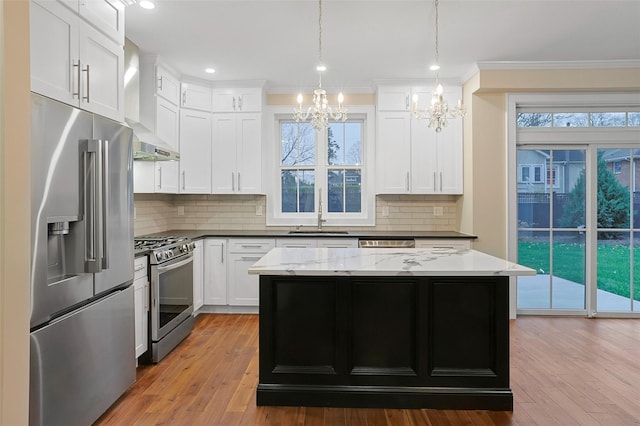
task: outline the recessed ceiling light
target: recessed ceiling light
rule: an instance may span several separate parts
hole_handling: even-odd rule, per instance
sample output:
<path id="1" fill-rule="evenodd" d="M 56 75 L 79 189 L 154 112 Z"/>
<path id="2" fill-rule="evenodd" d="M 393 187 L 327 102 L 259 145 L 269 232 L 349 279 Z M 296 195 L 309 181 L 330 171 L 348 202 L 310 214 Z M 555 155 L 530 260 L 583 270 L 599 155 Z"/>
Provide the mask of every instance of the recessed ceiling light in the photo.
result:
<path id="1" fill-rule="evenodd" d="M 213 68 L 207 68 L 206 67 L 205 72 L 211 74 L 215 73 L 215 69 Z"/>
<path id="2" fill-rule="evenodd" d="M 144 8 L 145 9 L 150 10 L 155 8 L 155 3 L 149 0 L 141 0 L 139 3 L 140 7 Z"/>

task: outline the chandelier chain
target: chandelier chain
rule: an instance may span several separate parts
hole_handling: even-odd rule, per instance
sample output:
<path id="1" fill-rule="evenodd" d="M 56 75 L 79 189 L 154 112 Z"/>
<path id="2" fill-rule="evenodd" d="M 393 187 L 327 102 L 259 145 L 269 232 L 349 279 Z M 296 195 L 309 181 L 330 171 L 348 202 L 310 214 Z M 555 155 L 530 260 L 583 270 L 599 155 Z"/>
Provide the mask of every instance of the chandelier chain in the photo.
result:
<path id="1" fill-rule="evenodd" d="M 435 61 L 436 65 L 440 66 L 439 55 L 439 14 L 438 10 L 439 0 L 435 0 Z"/>
<path id="2" fill-rule="evenodd" d="M 322 60 L 322 0 L 319 0 L 318 5 L 319 5 L 318 22 L 319 33 L 318 48 L 318 56 L 319 60 L 318 65 L 319 66 L 323 64 Z M 322 85 L 322 73 L 323 72 L 319 71 L 319 87 L 323 86 Z"/>

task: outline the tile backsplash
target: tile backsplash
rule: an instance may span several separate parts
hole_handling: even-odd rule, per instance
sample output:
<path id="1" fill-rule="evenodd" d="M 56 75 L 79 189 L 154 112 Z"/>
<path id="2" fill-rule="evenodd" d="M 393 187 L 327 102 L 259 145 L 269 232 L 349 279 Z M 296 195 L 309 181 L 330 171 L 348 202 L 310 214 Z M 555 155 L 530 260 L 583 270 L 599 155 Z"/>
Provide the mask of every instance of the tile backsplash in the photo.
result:
<path id="1" fill-rule="evenodd" d="M 294 227 L 266 227 L 266 195 L 184 195 L 162 194 L 135 194 L 134 199 L 135 208 L 134 231 L 136 236 L 171 230 L 187 229 L 210 230 L 267 230 L 290 229 Z M 378 195 L 376 199 L 376 227 L 349 227 L 351 231 L 365 230 L 388 231 L 457 231 L 459 227 L 457 211 L 458 196 L 410 195 Z"/>

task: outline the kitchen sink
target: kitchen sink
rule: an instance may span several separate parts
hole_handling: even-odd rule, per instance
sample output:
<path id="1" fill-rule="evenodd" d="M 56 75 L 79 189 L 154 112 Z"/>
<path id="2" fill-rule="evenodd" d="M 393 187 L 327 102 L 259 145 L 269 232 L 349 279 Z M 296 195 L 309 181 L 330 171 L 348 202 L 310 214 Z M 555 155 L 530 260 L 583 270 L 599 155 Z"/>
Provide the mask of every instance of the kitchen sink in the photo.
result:
<path id="1" fill-rule="evenodd" d="M 349 231 L 337 231 L 317 230 L 295 230 L 287 232 L 290 234 L 295 234 L 316 235 L 347 235 Z"/>

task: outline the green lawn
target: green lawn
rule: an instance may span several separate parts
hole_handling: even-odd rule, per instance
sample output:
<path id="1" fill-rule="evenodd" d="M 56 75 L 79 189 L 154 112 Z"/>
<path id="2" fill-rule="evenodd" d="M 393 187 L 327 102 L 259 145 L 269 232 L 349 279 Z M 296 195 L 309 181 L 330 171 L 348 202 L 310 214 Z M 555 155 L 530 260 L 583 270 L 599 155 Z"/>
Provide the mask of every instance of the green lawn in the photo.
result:
<path id="1" fill-rule="evenodd" d="M 631 251 L 629 245 L 618 245 L 610 243 L 598 243 L 597 251 L 598 273 L 598 288 L 602 290 L 626 297 L 630 297 L 630 267 Z M 553 247 L 553 255 L 554 275 L 577 283 L 584 284 L 585 262 L 585 245 L 581 243 L 554 242 Z M 520 241 L 518 246 L 519 254 L 518 263 L 533 268 L 540 274 L 549 274 L 550 267 L 549 242 Z M 635 253 L 634 288 L 634 300 L 640 300 L 640 251 L 636 248 Z"/>

